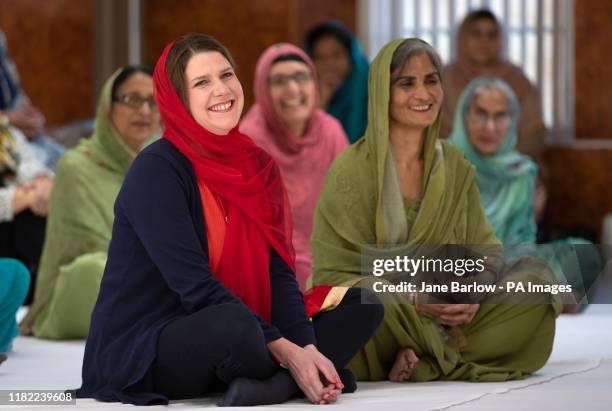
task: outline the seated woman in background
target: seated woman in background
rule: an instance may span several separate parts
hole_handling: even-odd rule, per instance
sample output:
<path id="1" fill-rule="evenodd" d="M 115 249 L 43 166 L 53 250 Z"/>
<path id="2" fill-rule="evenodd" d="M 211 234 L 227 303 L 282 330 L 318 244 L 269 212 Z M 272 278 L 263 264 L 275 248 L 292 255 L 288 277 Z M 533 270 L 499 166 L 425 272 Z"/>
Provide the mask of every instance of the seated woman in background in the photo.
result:
<path id="1" fill-rule="evenodd" d="M 452 244 L 477 245 L 497 249 L 499 242 L 481 207 L 473 169 L 460 152 L 446 141 L 438 141 L 439 113 L 444 98 L 439 57 L 430 45 L 419 39 L 393 40 L 381 50 L 371 65 L 369 85 L 368 126 L 365 137 L 342 153 L 331 167 L 316 210 L 312 240 L 314 284 L 339 286 L 356 285 L 367 287 L 372 278 L 361 276 L 363 247 L 369 245 L 425 247 Z M 416 381 L 445 380 L 500 381 L 524 378 L 544 365 L 552 349 L 556 314 L 561 306 L 544 304 L 486 304 L 486 298 L 482 304 L 419 304 L 421 295 L 385 295 L 385 319 L 372 338 L 348 366 L 360 380 Z"/>
<path id="2" fill-rule="evenodd" d="M 255 93 L 256 103 L 249 111 L 240 125 L 240 130 L 251 137 L 253 141 L 271 155 L 278 165 L 288 194 L 292 212 L 293 232 L 293 244 L 296 255 L 296 275 L 302 291 L 306 280 L 311 274 L 312 258 L 310 242 L 314 209 L 328 169 L 337 155 L 348 146 L 347 138 L 338 121 L 318 108 L 318 96 L 315 69 L 310 59 L 298 47 L 288 44 L 279 44 L 270 47 L 263 53 L 258 62 L 255 75 Z"/>
<path id="3" fill-rule="evenodd" d="M 469 82 L 475 78 L 484 75 L 490 75 L 501 78 L 509 84 L 517 96 L 522 112 L 517 129 L 518 133 L 517 150 L 538 160 L 544 147 L 545 129 L 542 116 L 541 99 L 537 89 L 524 74 L 521 69 L 508 61 L 503 55 L 504 34 L 502 28 L 494 14 L 487 10 L 476 10 L 469 13 L 460 25 L 457 35 L 457 47 L 456 60 L 444 68 L 445 95 L 440 136 L 445 139 L 451 134 L 457 105 L 460 95 Z"/>
<path id="4" fill-rule="evenodd" d="M 31 145 L 31 150 L 36 158 L 47 167 L 54 170 L 58 160 L 65 150 L 57 141 L 45 132 L 45 118 L 41 111 L 32 104 L 29 98 L 21 86 L 16 66 L 9 55 L 4 33 L 0 30 L 0 115 L 4 115 L 10 124 L 21 131 Z"/>
<path id="5" fill-rule="evenodd" d="M 306 50 L 313 60 L 316 67 L 319 81 L 320 107 L 340 121 L 351 143 L 353 143 L 363 136 L 366 128 L 367 120 L 368 61 L 361 51 L 357 40 L 351 32 L 338 22 L 333 21 L 318 25 L 309 31 L 306 37 Z"/>
<path id="6" fill-rule="evenodd" d="M 348 294 L 335 310 L 317 315 L 310 323 L 295 278 L 290 207 L 278 167 L 270 156 L 237 129 L 244 102 L 243 91 L 234 71 L 235 62 L 225 47 L 210 36 L 192 33 L 167 45 L 157 63 L 154 76 L 155 96 L 166 129 L 163 138 L 142 151 L 131 166 L 115 203 L 115 218 L 108 258 L 86 345 L 83 366 L 83 383 L 77 396 L 137 404 L 165 404 L 170 399 L 194 398 L 225 390 L 220 406 L 281 403 L 302 391 L 315 404 L 334 402 L 344 387 L 354 390 L 354 377 L 342 369 L 369 338 L 379 323 L 383 312 L 380 304 L 360 304 L 360 293 Z"/>
<path id="7" fill-rule="evenodd" d="M 54 173 L 38 160 L 33 151 L 32 146 L 18 129 L 9 125 L 4 116 L 0 113 L 0 257 L 7 257 L 14 258 L 24 263 L 31 275 L 31 283 L 33 284 L 38 268 L 45 235 L 45 226 L 49 200 L 53 184 Z M 32 300 L 32 288 L 26 299 L 26 304 Z"/>
<path id="8" fill-rule="evenodd" d="M 527 156 L 519 153 L 515 148 L 517 140 L 518 123 L 520 108 L 516 97 L 509 85 L 502 80 L 491 76 L 483 76 L 475 79 L 466 87 L 457 104 L 454 126 L 449 141 L 464 153 L 467 160 L 476 167 L 476 182 L 480 191 L 481 205 L 499 240 L 505 244 L 515 244 L 536 243 L 536 226 L 533 199 L 537 169 L 536 164 Z"/>
<path id="9" fill-rule="evenodd" d="M 160 131 L 160 119 L 153 98 L 152 69 L 145 67 L 129 66 L 117 71 L 104 85 L 99 101 L 94 132 L 90 138 L 81 141 L 79 145 L 67 151 L 58 164 L 55 185 L 51 198 L 46 238 L 37 279 L 34 301 L 20 328 L 24 334 L 53 339 L 83 338 L 87 336 L 91 314 L 98 294 L 99 286 L 106 261 L 114 216 L 113 205 L 126 173 L 136 155 L 145 143 Z"/>
<path id="10" fill-rule="evenodd" d="M 18 334 L 18 330 L 16 320 L 16 315 L 17 311 L 24 301 L 28 292 L 30 281 L 30 277 L 27 268 L 20 262 L 14 259 L 0 258 L 0 365 L 6 358 L 6 353 L 11 347 L 12 341 Z"/>
<path id="11" fill-rule="evenodd" d="M 522 112 L 517 98 L 510 86 L 502 80 L 491 76 L 481 76 L 470 82 L 463 92 L 458 102 L 453 131 L 449 141 L 464 153 L 466 159 L 476 167 L 476 182 L 480 191 L 481 205 L 498 238 L 504 245 L 511 246 L 536 243 L 537 227 L 534 213 L 537 206 L 535 199 L 536 190 L 537 166 L 529 157 L 519 153 L 515 148 L 517 140 L 518 120 Z M 568 238 L 550 243 L 553 247 L 538 246 L 537 253 L 548 261 L 560 281 L 570 281 L 575 288 L 589 286 L 600 269 L 600 260 L 596 250 L 588 241 L 578 238 Z M 516 252 L 527 252 L 527 248 L 513 247 Z M 564 245 L 581 245 L 577 247 L 569 247 Z M 565 310 L 572 310 L 568 305 Z"/>

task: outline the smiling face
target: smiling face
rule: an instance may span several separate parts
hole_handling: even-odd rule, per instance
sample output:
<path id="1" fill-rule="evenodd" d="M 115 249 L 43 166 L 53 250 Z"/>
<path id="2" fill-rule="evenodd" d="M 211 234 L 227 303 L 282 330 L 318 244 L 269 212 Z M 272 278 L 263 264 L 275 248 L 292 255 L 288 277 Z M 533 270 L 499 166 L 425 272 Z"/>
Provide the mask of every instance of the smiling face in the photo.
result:
<path id="1" fill-rule="evenodd" d="M 304 130 L 307 123 L 315 107 L 315 84 L 312 78 L 309 68 L 305 63 L 298 61 L 283 61 L 275 63 L 271 66 L 268 78 L 270 95 L 271 101 L 275 111 L 285 126 L 291 130 Z"/>
<path id="2" fill-rule="evenodd" d="M 117 89 L 117 95 L 118 101 L 113 102 L 111 109 L 111 121 L 116 131 L 123 139 L 129 147 L 138 152 L 143 143 L 150 138 L 160 125 L 160 118 L 156 108 L 147 102 L 145 102 L 139 107 L 133 107 L 121 101 L 127 96 L 134 98 L 143 100 L 148 99 L 150 100 L 153 94 L 153 80 L 150 75 L 140 72 L 136 72 L 126 79 Z"/>
<path id="3" fill-rule="evenodd" d="M 427 53 L 421 53 L 411 57 L 404 66 L 391 73 L 391 84 L 389 108 L 391 127 L 399 127 L 411 129 L 424 129 L 435 121 L 443 100 L 443 92 L 439 74 Z"/>
<path id="4" fill-rule="evenodd" d="M 489 156 L 494 154 L 501 148 L 512 121 L 510 106 L 508 100 L 502 91 L 498 89 L 484 88 L 475 94 L 465 116 L 465 126 L 471 143 L 475 150 L 482 155 Z"/>
<path id="5" fill-rule="evenodd" d="M 185 86 L 188 109 L 196 122 L 209 131 L 216 134 L 225 135 L 238 124 L 244 104 L 244 96 L 242 87 L 229 61 L 219 52 L 213 51 L 211 52 L 200 52 L 192 56 L 187 63 L 185 71 Z"/>

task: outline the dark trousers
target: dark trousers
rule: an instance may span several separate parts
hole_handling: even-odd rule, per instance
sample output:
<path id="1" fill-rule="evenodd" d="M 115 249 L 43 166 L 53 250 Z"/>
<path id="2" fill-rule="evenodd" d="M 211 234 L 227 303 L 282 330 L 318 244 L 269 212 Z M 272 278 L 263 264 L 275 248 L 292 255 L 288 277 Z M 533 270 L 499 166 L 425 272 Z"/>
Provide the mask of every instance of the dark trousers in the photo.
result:
<path id="1" fill-rule="evenodd" d="M 234 304 L 223 304 L 205 308 L 184 318 L 172 322 L 163 329 L 158 339 L 157 356 L 152 368 L 155 390 L 171 399 L 194 398 L 210 392 L 223 390 L 233 379 L 241 377 L 264 379 L 271 377 L 279 368 L 270 355 L 260 325 L 249 310 Z M 370 338 L 382 320 L 384 310 L 371 292 L 359 289 L 350 289 L 338 307 L 331 311 L 315 315 L 313 322 L 319 351 L 332 361 L 337 369 L 343 369 Z M 361 304 L 362 294 L 370 300 L 371 304 Z"/>
<path id="2" fill-rule="evenodd" d="M 31 211 L 27 210 L 16 215 L 12 221 L 0 223 L 0 257 L 8 257 L 16 259 L 22 262 L 29 270 L 31 277 L 31 285 L 24 304 L 29 304 L 32 300 L 36 274 L 40 259 L 44 242 L 46 221 L 45 218 L 34 215 Z"/>

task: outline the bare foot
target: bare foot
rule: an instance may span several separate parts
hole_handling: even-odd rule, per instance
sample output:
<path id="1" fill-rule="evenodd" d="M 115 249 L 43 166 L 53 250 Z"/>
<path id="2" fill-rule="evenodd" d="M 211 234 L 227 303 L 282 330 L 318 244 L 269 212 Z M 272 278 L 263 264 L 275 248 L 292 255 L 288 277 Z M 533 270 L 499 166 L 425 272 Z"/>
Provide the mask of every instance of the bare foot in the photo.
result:
<path id="1" fill-rule="evenodd" d="M 406 347 L 398 351 L 394 365 L 389 373 L 388 377 L 389 381 L 400 382 L 408 381 L 414 369 L 418 363 L 419 359 L 411 348 Z"/>

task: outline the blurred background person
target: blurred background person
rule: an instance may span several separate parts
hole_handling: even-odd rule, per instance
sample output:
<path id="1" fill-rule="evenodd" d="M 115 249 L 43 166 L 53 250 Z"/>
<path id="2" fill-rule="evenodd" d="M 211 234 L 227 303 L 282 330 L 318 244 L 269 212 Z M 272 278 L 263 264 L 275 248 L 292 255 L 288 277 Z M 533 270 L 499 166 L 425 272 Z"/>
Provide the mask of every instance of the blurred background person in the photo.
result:
<path id="1" fill-rule="evenodd" d="M 242 132 L 250 136 L 254 142 L 270 154 L 279 166 L 287 191 L 292 211 L 293 227 L 293 243 L 296 254 L 296 274 L 301 291 L 304 291 L 306 279 L 311 274 L 312 258 L 310 243 L 314 211 L 328 168 L 339 153 L 348 146 L 347 138 L 338 121 L 318 108 L 318 95 L 315 68 L 309 57 L 296 46 L 284 43 L 271 46 L 262 55 L 257 64 L 254 83 L 256 102 L 246 115 L 240 126 Z"/>
<path id="2" fill-rule="evenodd" d="M 18 334 L 18 330 L 16 320 L 16 312 L 24 301 L 27 294 L 30 282 L 30 277 L 27 268 L 20 262 L 14 259 L 0 258 L 0 365 L 7 357 L 7 351 L 9 351 L 13 340 Z"/>
<path id="3" fill-rule="evenodd" d="M 362 54 L 357 38 L 345 27 L 337 21 L 330 21 L 316 26 L 307 33 L 305 45 L 307 53 L 311 56 L 316 67 L 319 81 L 320 107 L 340 121 L 351 143 L 355 142 L 364 134 L 367 122 L 368 59 Z"/>
<path id="4" fill-rule="evenodd" d="M 40 110 L 33 106 L 30 100 L 20 84 L 17 69 L 8 52 L 4 33 L 0 30 L 0 114 L 4 114 L 8 122 L 23 133 L 32 144 L 32 150 L 38 159 L 48 167 L 54 169 L 59 158 L 64 153 L 64 148 L 45 132 L 45 119 Z"/>
<path id="5" fill-rule="evenodd" d="M 467 160 L 475 166 L 481 205 L 499 240 L 507 246 L 506 253 L 523 255 L 533 250 L 549 264 L 559 282 L 572 284 L 579 301 L 599 274 L 601 268 L 600 257 L 595 247 L 587 240 L 572 237 L 560 239 L 547 245 L 534 248 L 523 246 L 537 243 L 536 211 L 546 200 L 540 198 L 536 185 L 538 168 L 531 158 L 516 151 L 518 122 L 521 112 L 518 99 L 508 84 L 502 80 L 491 76 L 483 76 L 472 80 L 464 90 L 458 102 L 453 131 L 449 141 L 463 152 Z M 576 307 L 568 303 L 564 311 L 575 311 Z"/>
<path id="6" fill-rule="evenodd" d="M 450 135 L 458 101 L 463 90 L 471 80 L 482 75 L 491 75 L 502 79 L 509 84 L 517 96 L 521 110 L 521 116 L 518 122 L 518 131 L 517 150 L 538 160 L 544 147 L 546 129 L 543 121 L 540 95 L 537 89 L 524 74 L 521 69 L 510 62 L 503 56 L 504 44 L 504 35 L 501 25 L 493 13 L 485 9 L 471 11 L 459 26 L 456 42 L 457 46 L 456 59 L 444 68 L 443 74 L 445 91 L 445 100 L 442 113 L 442 120 L 440 136 L 445 139 Z"/>
<path id="7" fill-rule="evenodd" d="M 39 160 L 33 151 L 32 146 L 21 132 L 16 128 L 9 125 L 5 116 L 0 113 L 0 257 L 10 257 L 21 261 L 27 268 L 31 274 L 33 284 L 38 267 L 44 240 L 46 219 L 50 194 L 53 187 L 54 173 Z M 32 295 L 31 290 L 25 302 L 30 303 Z"/>
<path id="8" fill-rule="evenodd" d="M 113 205 L 124 178 L 133 160 L 144 144 L 160 132 L 160 118 L 153 97 L 152 69 L 141 66 L 128 66 L 115 72 L 103 88 L 99 101 L 94 132 L 90 138 L 82 140 L 79 145 L 67 151 L 58 164 L 54 190 L 51 199 L 47 233 L 36 283 L 36 290 L 33 303 L 21 325 L 22 333 L 43 338 L 63 339 L 68 338 L 85 338 L 88 332 L 91 314 L 98 294 L 100 282 L 106 262 L 114 215 Z"/>

